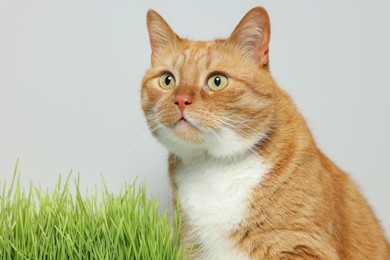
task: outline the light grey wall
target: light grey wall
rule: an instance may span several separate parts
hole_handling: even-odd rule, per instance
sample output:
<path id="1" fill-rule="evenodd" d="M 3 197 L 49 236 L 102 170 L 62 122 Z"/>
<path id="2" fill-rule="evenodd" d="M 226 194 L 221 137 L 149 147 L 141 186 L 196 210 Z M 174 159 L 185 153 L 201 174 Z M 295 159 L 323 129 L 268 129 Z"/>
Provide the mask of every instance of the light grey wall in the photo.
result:
<path id="1" fill-rule="evenodd" d="M 228 36 L 245 12 L 256 5 L 264 5 L 270 13 L 272 29 L 271 48 L 271 70 L 278 83 L 292 95 L 308 122 L 320 147 L 358 182 L 390 235 L 389 183 L 390 179 L 390 114 L 390 82 L 389 63 L 390 58 L 389 1 L 258 1 L 148 1 L 70 0 L 54 1 L 0 0 L 0 180 L 11 178 L 15 160 L 19 157 L 22 183 L 26 185 L 30 179 L 45 186 L 52 186 L 60 173 L 67 174 L 71 168 L 81 174 L 82 189 L 100 183 L 100 173 L 104 173 L 109 190 L 116 191 L 126 181 L 131 183 L 137 175 L 141 180 L 147 179 L 149 191 L 166 206 L 168 202 L 169 188 L 165 162 L 166 152 L 149 134 L 140 107 L 140 81 L 149 64 L 149 45 L 145 22 L 147 8 L 154 8 L 162 14 L 179 35 L 196 39 L 209 39 Z"/>

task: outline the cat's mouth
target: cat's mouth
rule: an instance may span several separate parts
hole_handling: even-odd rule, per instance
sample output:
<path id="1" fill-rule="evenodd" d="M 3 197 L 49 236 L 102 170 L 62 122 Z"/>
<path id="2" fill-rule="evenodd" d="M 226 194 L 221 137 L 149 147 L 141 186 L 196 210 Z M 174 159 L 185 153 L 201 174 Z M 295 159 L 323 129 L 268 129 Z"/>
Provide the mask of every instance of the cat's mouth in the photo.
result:
<path id="1" fill-rule="evenodd" d="M 183 115 L 182 117 L 178 119 L 176 123 L 175 122 L 174 127 L 182 126 L 183 125 L 188 125 L 193 126 Z"/>
<path id="2" fill-rule="evenodd" d="M 178 121 L 177 123 L 183 122 L 187 122 L 187 120 L 183 117 L 181 117 Z"/>
<path id="3" fill-rule="evenodd" d="M 173 126 L 171 130 L 173 131 L 174 135 L 180 139 L 181 139 L 190 143 L 199 143 L 203 142 L 203 135 L 201 130 L 197 125 L 196 121 L 190 118 L 183 115 L 176 122 Z"/>
<path id="4" fill-rule="evenodd" d="M 181 116 L 174 125 L 174 128 L 181 127 L 191 127 L 197 130 L 199 130 L 199 129 L 193 122 L 184 116 Z"/>

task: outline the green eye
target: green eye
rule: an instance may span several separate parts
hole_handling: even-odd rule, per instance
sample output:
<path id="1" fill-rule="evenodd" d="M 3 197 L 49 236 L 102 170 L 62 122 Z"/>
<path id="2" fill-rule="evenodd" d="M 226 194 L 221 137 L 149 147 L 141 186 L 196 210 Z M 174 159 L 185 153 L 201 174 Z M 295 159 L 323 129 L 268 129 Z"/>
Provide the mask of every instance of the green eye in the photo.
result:
<path id="1" fill-rule="evenodd" d="M 170 89 L 174 87 L 175 87 L 176 83 L 174 76 L 170 73 L 165 73 L 160 76 L 159 83 L 161 87 L 161 88 L 166 89 Z"/>
<path id="2" fill-rule="evenodd" d="M 207 85 L 211 90 L 216 91 L 220 90 L 226 87 L 228 83 L 228 80 L 226 76 L 219 74 L 218 74 L 211 76 L 207 81 Z"/>

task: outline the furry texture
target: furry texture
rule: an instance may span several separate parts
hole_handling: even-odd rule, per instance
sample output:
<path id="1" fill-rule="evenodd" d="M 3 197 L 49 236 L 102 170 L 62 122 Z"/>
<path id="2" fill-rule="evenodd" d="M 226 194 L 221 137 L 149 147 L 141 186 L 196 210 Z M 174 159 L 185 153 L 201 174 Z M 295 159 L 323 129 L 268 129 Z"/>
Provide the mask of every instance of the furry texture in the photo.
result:
<path id="1" fill-rule="evenodd" d="M 152 65 L 144 77 L 142 87 L 142 106 L 151 132 L 169 151 L 169 172 L 174 194 L 179 197 L 183 226 L 183 243 L 194 244 L 193 259 L 390 259 L 390 249 L 383 232 L 372 211 L 354 183 L 348 176 L 319 151 L 304 120 L 287 94 L 276 85 L 268 70 L 268 50 L 270 35 L 269 17 L 264 8 L 257 7 L 247 13 L 228 39 L 203 42 L 195 42 L 178 37 L 164 20 L 154 11 L 148 11 L 147 21 L 152 51 Z M 217 91 L 207 86 L 208 79 L 214 75 L 225 75 L 228 80 L 227 86 Z M 175 80 L 171 88 L 161 88 L 161 77 L 167 73 L 172 77 L 165 82 L 170 83 Z"/>
<path id="2" fill-rule="evenodd" d="M 268 167 L 256 154 L 252 153 L 248 156 L 244 155 L 235 162 L 229 160 L 213 159 L 207 158 L 203 155 L 195 158 L 181 160 L 181 166 L 177 168 L 174 179 L 178 186 L 177 195 L 180 197 L 181 209 L 187 220 L 190 220 L 192 231 L 187 233 L 185 238 L 188 243 L 195 241 L 201 241 L 202 251 L 198 252 L 202 259 L 249 259 L 247 254 L 244 254 L 236 249 L 229 237 L 230 231 L 237 228 L 245 217 L 246 207 L 250 191 L 254 188 L 268 171 Z"/>

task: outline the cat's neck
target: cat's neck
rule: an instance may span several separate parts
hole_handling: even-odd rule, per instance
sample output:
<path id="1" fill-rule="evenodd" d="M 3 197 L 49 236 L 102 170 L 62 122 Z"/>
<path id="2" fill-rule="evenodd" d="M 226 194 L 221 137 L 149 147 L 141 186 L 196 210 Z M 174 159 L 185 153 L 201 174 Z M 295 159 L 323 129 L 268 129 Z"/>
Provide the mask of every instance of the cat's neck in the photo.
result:
<path id="1" fill-rule="evenodd" d="M 200 163 L 205 162 L 217 164 L 224 164 L 226 165 L 235 164 L 246 159 L 256 153 L 252 150 L 248 149 L 247 151 L 233 155 L 229 156 L 217 157 L 213 155 L 210 155 L 208 152 L 204 151 L 198 151 L 190 153 L 186 153 L 179 156 L 178 157 L 182 163 L 183 166 L 190 164 L 193 164 L 193 162 L 198 162 Z"/>
<path id="2" fill-rule="evenodd" d="M 261 155 L 272 167 L 269 173 L 275 173 L 274 176 L 279 176 L 283 173 L 287 179 L 287 175 L 292 173 L 296 166 L 305 164 L 304 160 L 318 160 L 323 156 L 317 147 L 310 131 L 305 121 L 288 94 L 281 89 L 278 89 L 277 100 L 274 101 L 278 103 L 275 110 L 274 119 L 274 123 L 272 129 L 269 133 L 267 138 L 262 142 L 258 143 L 257 150 Z"/>

